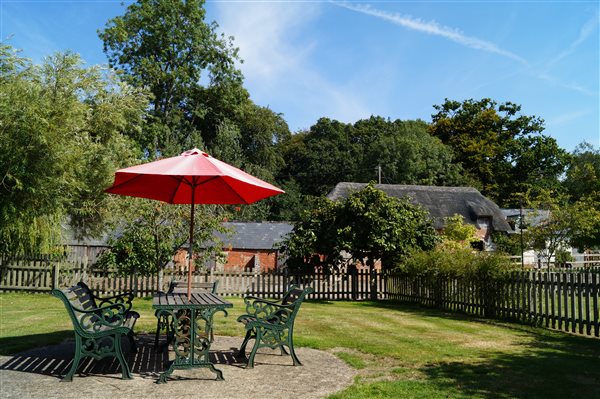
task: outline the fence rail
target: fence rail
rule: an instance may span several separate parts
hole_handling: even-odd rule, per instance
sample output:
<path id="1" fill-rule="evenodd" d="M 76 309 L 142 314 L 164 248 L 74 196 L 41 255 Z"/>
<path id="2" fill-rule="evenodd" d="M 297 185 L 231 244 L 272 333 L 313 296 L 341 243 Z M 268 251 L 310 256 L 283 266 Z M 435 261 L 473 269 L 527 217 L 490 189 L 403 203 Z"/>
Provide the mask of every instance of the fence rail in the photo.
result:
<path id="1" fill-rule="evenodd" d="M 446 278 L 441 277 L 433 278 L 418 277 L 396 274 L 387 276 L 387 285 L 386 298 L 415 303 L 447 310 L 458 311 L 478 316 L 503 319 L 586 335 L 600 337 L 599 297 L 600 293 L 600 275 L 597 271 L 583 272 L 555 272 L 551 271 L 537 272 L 514 272 L 501 281 L 475 281 L 466 279 Z"/>
<path id="2" fill-rule="evenodd" d="M 95 293 L 105 295 L 112 295 L 130 291 L 141 297 L 150 296 L 156 292 L 167 290 L 171 279 L 187 280 L 187 270 L 164 270 L 163 275 L 139 276 L 134 273 L 127 276 L 121 276 L 114 270 L 101 269 L 91 265 L 86 257 L 81 257 L 66 259 L 51 259 L 47 257 L 33 257 L 11 258 L 0 258 L 0 291 L 49 291 L 55 287 L 68 287 L 79 281 L 85 281 Z M 379 273 L 370 274 L 367 270 L 357 270 L 352 273 L 316 273 L 307 274 L 273 273 L 196 271 L 193 274 L 193 280 L 199 282 L 210 282 L 219 281 L 219 294 L 226 296 L 243 296 L 249 294 L 258 296 L 279 298 L 283 296 L 289 284 L 311 285 L 315 291 L 311 298 L 333 300 L 346 299 L 351 300 L 370 299 L 384 299 L 384 281 Z"/>
<path id="3" fill-rule="evenodd" d="M 348 273 L 313 273 L 307 274 L 234 272 L 194 272 L 193 281 L 219 281 L 219 294 L 226 296 L 242 296 L 250 294 L 261 297 L 281 298 L 290 283 L 310 286 L 315 290 L 310 299 L 338 300 L 392 299 L 481 316 L 510 320 L 596 337 L 600 335 L 599 299 L 600 291 L 600 269 L 590 268 L 585 270 L 553 271 L 549 270 L 514 272 L 501 281 L 494 280 L 489 282 L 452 278 L 429 278 L 359 270 Z M 171 279 L 186 280 L 187 272 L 165 270 L 163 275 L 141 276 L 136 275 L 120 276 L 113 270 L 99 269 L 92 266 L 85 257 L 68 259 L 53 259 L 45 257 L 0 258 L 0 291 L 48 291 L 55 287 L 71 286 L 79 281 L 84 281 L 98 294 L 108 296 L 132 290 L 138 297 L 150 296 L 157 291 L 166 290 Z"/>

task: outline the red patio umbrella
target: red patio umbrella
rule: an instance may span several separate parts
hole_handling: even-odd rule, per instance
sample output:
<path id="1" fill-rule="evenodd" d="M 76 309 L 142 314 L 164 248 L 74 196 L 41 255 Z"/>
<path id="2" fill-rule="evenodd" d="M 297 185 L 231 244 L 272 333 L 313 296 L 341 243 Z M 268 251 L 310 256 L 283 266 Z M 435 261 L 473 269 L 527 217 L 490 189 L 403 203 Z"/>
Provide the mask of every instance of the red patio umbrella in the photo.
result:
<path id="1" fill-rule="evenodd" d="M 249 204 L 268 197 L 284 193 L 284 191 L 245 172 L 217 159 L 198 149 L 194 148 L 177 156 L 118 170 L 115 174 L 115 179 L 113 185 L 104 191 L 110 193 L 152 199 L 174 204 L 191 204 L 190 242 L 188 276 L 188 300 L 190 300 L 193 250 L 194 210 L 194 204 Z"/>

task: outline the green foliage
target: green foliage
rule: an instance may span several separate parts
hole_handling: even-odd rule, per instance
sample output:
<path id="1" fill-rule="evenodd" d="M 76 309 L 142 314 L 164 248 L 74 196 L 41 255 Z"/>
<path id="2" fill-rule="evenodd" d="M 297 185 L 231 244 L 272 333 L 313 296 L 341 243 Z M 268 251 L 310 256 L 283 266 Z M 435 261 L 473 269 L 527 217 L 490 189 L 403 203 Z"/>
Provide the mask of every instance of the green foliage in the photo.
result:
<path id="1" fill-rule="evenodd" d="M 306 267 L 317 266 L 338 267 L 342 261 L 342 250 L 351 255 L 352 263 L 361 262 L 373 267 L 375 261 L 381 259 L 385 263 L 399 261 L 408 255 L 413 248 L 432 248 L 438 240 L 426 211 L 411 204 L 408 200 L 391 197 L 376 189 L 371 184 L 363 189 L 352 194 L 342 202 L 334 202 L 324 198 L 318 199 L 312 209 L 304 214 L 302 220 L 296 224 L 291 235 L 283 245 L 290 256 L 288 265 L 292 267 Z"/>
<path id="2" fill-rule="evenodd" d="M 591 195 L 595 192 L 600 194 L 600 149 L 596 149 L 593 145 L 584 142 L 577 146 L 572 154 L 570 163 L 566 173 L 566 178 L 563 183 L 572 200 L 577 200 Z"/>
<path id="3" fill-rule="evenodd" d="M 97 233 L 107 215 L 107 203 L 101 190 L 108 184 L 115 169 L 132 160 L 137 153 L 136 146 L 125 137 L 125 132 L 139 130 L 144 123 L 143 114 L 148 100 L 143 93 L 117 81 L 111 73 L 104 73 L 98 68 L 84 68 L 79 57 L 72 53 L 56 54 L 37 67 L 18 57 L 10 47 L 3 45 L 0 49 L 0 69 L 6 72 L 0 79 L 0 172 L 2 179 L 0 202 L 0 251 L 28 251 L 45 253 L 61 241 L 61 225 L 68 215 L 79 236 Z"/>
<path id="4" fill-rule="evenodd" d="M 467 248 L 451 248 L 441 245 L 430 251 L 416 251 L 404 262 L 398 265 L 398 271 L 414 276 L 439 277 L 457 277 L 469 279 L 475 281 L 481 281 L 485 279 L 495 279 L 502 278 L 508 272 L 514 270 L 514 267 L 508 259 L 501 254 L 490 252 L 480 252 L 471 250 Z"/>
<path id="5" fill-rule="evenodd" d="M 119 197 L 119 209 L 114 211 L 118 218 L 113 220 L 112 227 L 113 234 L 110 240 L 111 249 L 101 257 L 100 264 L 117 270 L 122 274 L 129 274 L 133 273 L 147 275 L 156 273 L 164 268 L 172 259 L 177 250 L 183 247 L 189 248 L 189 236 L 190 206 L 167 204 L 160 202 L 138 198 L 126 197 Z M 195 206 L 194 245 L 194 260 L 197 268 L 219 254 L 222 249 L 222 243 L 213 237 L 216 231 L 227 233 L 221 222 L 224 216 L 217 206 Z"/>
<path id="6" fill-rule="evenodd" d="M 463 183 L 460 173 L 460 167 L 453 163 L 450 150 L 437 139 L 430 136 L 427 132 L 427 123 L 420 121 L 392 121 L 379 117 L 371 117 L 370 119 L 358 121 L 353 125 L 322 118 L 306 132 L 297 133 L 281 145 L 288 163 L 279 175 L 281 179 L 295 178 L 305 195 L 324 195 L 336 184 L 343 181 L 366 182 L 373 180 L 377 175 L 378 164 L 382 167 L 383 183 L 408 184 L 456 185 Z"/>
<path id="7" fill-rule="evenodd" d="M 567 251 L 564 251 L 558 250 L 555 257 L 555 262 L 558 264 L 563 264 L 567 262 L 573 261 L 574 259 L 571 254 L 571 253 Z"/>
<path id="8" fill-rule="evenodd" d="M 123 72 L 125 79 L 135 87 L 147 87 L 153 95 L 152 106 L 153 128 L 135 139 L 151 154 L 160 153 L 170 155 L 199 144 L 200 133 L 208 135 L 202 139 L 211 145 L 219 123 L 223 120 L 221 113 L 231 107 L 231 103 L 238 103 L 247 99 L 247 94 L 241 86 L 242 80 L 241 72 L 235 68 L 238 50 L 232 46 L 232 39 L 216 33 L 218 24 L 205 22 L 204 2 L 200 0 L 140 0 L 128 6 L 124 15 L 113 18 L 99 34 L 104 43 L 104 50 L 111 66 Z M 209 82 L 206 88 L 201 85 L 201 79 Z"/>
<path id="9" fill-rule="evenodd" d="M 438 112 L 432 116 L 431 134 L 450 146 L 459 162 L 475 184 L 483 193 L 503 206 L 514 205 L 514 194 L 541 189 L 556 190 L 560 185 L 559 178 L 564 171 L 568 157 L 566 152 L 558 146 L 553 138 L 540 134 L 543 130 L 543 120 L 534 116 L 527 116 L 520 114 L 521 106 L 508 102 L 499 104 L 488 98 L 480 100 L 466 100 L 462 102 L 446 100 L 442 105 L 433 106 Z"/>
<path id="10" fill-rule="evenodd" d="M 443 238 L 447 240 L 458 242 L 464 244 L 468 248 L 470 248 L 470 243 L 476 241 L 480 241 L 476 234 L 477 229 L 474 225 L 465 223 L 462 215 L 456 214 L 452 216 L 444 218 Z"/>
<path id="11" fill-rule="evenodd" d="M 571 203 L 568 196 L 547 192 L 532 199 L 529 205 L 535 209 L 548 211 L 548 216 L 539 223 L 528 228 L 526 234 L 529 246 L 538 252 L 539 256 L 546 257 L 549 266 L 552 257 L 557 251 L 566 246 L 573 246 L 582 250 L 600 248 L 600 196 L 596 194 L 583 198 L 575 203 Z"/>
<path id="12" fill-rule="evenodd" d="M 266 107 L 261 107 L 249 102 L 248 102 L 239 107 L 236 117 L 236 122 L 239 127 L 240 135 L 239 143 L 243 152 L 244 158 L 247 164 L 255 165 L 268 171 L 274 177 L 285 164 L 283 155 L 278 147 L 278 144 L 290 139 L 291 135 L 288 125 L 281 115 L 273 111 Z"/>
<path id="13" fill-rule="evenodd" d="M 521 239 L 520 234 L 507 234 L 504 232 L 493 232 L 492 235 L 492 242 L 496 245 L 497 251 L 510 255 L 515 256 L 521 256 Z M 524 251 L 528 248 L 523 248 Z"/>
<path id="14" fill-rule="evenodd" d="M 575 215 L 576 226 L 570 238 L 570 244 L 582 251 L 596 249 L 600 249 L 600 192 L 596 192 L 584 197 L 572 205 L 572 211 Z"/>

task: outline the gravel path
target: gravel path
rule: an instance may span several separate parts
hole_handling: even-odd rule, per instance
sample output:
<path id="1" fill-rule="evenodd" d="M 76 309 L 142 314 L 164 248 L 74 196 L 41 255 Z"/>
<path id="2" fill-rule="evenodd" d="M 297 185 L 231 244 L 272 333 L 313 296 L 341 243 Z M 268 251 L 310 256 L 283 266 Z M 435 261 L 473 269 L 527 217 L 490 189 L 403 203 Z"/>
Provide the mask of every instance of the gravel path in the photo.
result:
<path id="1" fill-rule="evenodd" d="M 331 353 L 305 348 L 297 348 L 297 354 L 304 366 L 293 367 L 290 356 L 279 356 L 280 351 L 261 350 L 255 359 L 255 369 L 245 369 L 242 361 L 233 357 L 233 350 L 241 343 L 241 338 L 217 336 L 211 348 L 211 359 L 223 373 L 225 381 L 214 381 L 215 374 L 206 369 L 185 370 L 175 370 L 167 384 L 155 384 L 157 378 L 168 358 L 168 352 L 157 353 L 152 346 L 153 336 L 141 336 L 137 338 L 139 347 L 137 354 L 129 354 L 128 361 L 134 376 L 134 380 L 121 380 L 119 368 L 111 358 L 100 361 L 83 361 L 72 382 L 61 382 L 60 377 L 68 370 L 73 354 L 74 344 L 71 340 L 58 345 L 35 349 L 12 356 L 0 356 L 0 398 L 112 398 L 125 399 L 206 397 L 211 398 L 258 398 L 262 399 L 299 397 L 306 398 L 323 398 L 352 384 L 356 372 Z"/>

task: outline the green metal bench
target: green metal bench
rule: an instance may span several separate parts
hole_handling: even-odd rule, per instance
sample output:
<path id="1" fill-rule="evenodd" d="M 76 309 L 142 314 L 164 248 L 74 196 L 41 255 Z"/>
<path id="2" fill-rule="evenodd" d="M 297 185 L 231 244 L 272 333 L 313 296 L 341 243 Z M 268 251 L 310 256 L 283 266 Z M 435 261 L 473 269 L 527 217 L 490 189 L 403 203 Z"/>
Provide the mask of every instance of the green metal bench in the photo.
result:
<path id="1" fill-rule="evenodd" d="M 239 355 L 245 356 L 246 347 L 250 339 L 256 339 L 248 359 L 247 368 L 253 368 L 255 355 L 258 349 L 265 347 L 273 349 L 280 348 L 282 354 L 289 354 L 284 347 L 288 347 L 294 366 L 302 365 L 295 352 L 293 342 L 293 333 L 294 321 L 300 307 L 306 296 L 315 291 L 309 287 L 304 290 L 292 284 L 281 301 L 272 301 L 249 296 L 245 297 L 246 313 L 238 317 L 237 321 L 243 323 L 247 332 L 238 352 Z"/>
<path id="2" fill-rule="evenodd" d="M 159 350 L 159 338 L 161 330 L 166 330 L 167 345 L 169 341 L 170 330 L 173 333 L 174 329 L 172 326 L 172 318 L 168 317 L 168 314 L 157 312 L 156 310 L 155 315 L 157 318 L 157 324 L 155 336 L 155 348 Z M 192 281 L 191 287 L 192 289 L 191 293 L 200 292 L 208 292 L 216 294 L 219 281 L 217 280 L 213 282 L 196 282 Z M 166 294 L 187 294 L 187 281 L 182 281 L 172 280 L 169 285 L 169 288 Z M 212 331 L 212 329 L 210 339 L 212 343 L 214 340 L 214 336 Z"/>
<path id="3" fill-rule="evenodd" d="M 81 358 L 88 356 L 98 360 L 105 357 L 116 357 L 121 367 L 122 379 L 131 379 L 132 377 L 121 348 L 121 339 L 124 335 L 129 338 L 132 351 L 137 351 L 133 337 L 133 328 L 139 316 L 137 312 L 131 311 L 133 294 L 129 293 L 103 298 L 95 296 L 84 282 L 79 282 L 75 286 L 65 289 L 52 289 L 52 294 L 63 301 L 74 327 L 75 339 L 75 351 L 73 363 L 70 369 L 62 381 L 72 381 L 73 376 L 77 369 Z"/>

